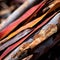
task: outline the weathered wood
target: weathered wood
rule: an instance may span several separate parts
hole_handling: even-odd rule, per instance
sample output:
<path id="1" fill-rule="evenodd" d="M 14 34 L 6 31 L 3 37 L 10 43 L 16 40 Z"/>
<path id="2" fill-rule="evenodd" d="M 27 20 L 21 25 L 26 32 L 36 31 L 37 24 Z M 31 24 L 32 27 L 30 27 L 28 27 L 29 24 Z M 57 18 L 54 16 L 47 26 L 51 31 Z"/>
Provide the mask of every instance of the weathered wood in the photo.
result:
<path id="1" fill-rule="evenodd" d="M 12 58 L 17 59 L 23 52 L 27 52 L 28 49 L 32 49 L 38 45 L 39 44 L 46 40 L 46 39 L 52 35 L 57 32 L 59 27 L 58 28 L 56 24 L 59 24 L 60 26 L 60 21 L 59 23 L 60 19 L 60 13 L 58 13 L 50 22 L 43 27 L 42 28 L 39 33 L 34 36 L 34 41 L 33 39 L 32 43 L 29 44 L 25 47 L 24 48 L 25 44 L 24 45 L 20 45 L 22 46 L 20 47 L 18 52 L 14 55 L 13 54 Z M 8 56 L 7 59 L 4 60 L 7 60 L 10 58 Z M 26 42 L 26 44 L 27 44 L 27 43 Z M 18 53 L 18 54 L 17 55 L 17 53 Z"/>
<path id="2" fill-rule="evenodd" d="M 38 60 L 39 57 L 46 53 L 53 47 L 60 41 L 60 33 L 56 33 L 58 34 L 52 36 L 46 40 L 46 41 L 41 44 L 37 46 L 36 47 L 33 51 L 31 51 L 32 54 L 22 59 L 23 60 L 28 60 L 26 59 L 31 60 Z M 17 58 L 20 59 L 20 58 L 21 57 Z"/>
<path id="3" fill-rule="evenodd" d="M 39 25 L 29 34 L 24 38 L 14 44 L 6 49 L 5 52 L 4 51 L 0 58 L 2 59 L 3 58 L 11 51 L 19 45 L 21 44 L 19 43 L 21 43 L 26 39 L 37 30 L 43 26 L 45 24 L 54 16 L 55 16 L 56 13 L 54 14 L 50 17 L 45 20 L 44 22 Z M 17 52 L 18 52 L 18 51 L 17 50 Z M 13 53 L 13 55 L 14 55 L 14 54 Z"/>

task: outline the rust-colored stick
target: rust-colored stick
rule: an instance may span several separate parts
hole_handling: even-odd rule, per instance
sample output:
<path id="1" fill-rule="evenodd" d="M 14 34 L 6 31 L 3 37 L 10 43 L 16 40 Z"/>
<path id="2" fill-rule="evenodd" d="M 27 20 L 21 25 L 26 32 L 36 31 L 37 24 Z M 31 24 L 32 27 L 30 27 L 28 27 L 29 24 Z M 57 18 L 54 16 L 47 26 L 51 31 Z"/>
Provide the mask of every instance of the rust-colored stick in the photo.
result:
<path id="1" fill-rule="evenodd" d="M 27 49 L 32 49 L 42 42 L 44 41 L 49 37 L 58 31 L 58 27 L 59 28 L 60 28 L 60 26 L 59 27 L 55 24 L 57 24 L 60 25 L 60 22 L 59 23 L 60 19 L 59 20 L 60 16 L 60 13 L 58 13 L 52 20 L 41 29 L 39 33 L 34 36 L 34 39 L 32 43 L 28 44 L 28 46 L 24 47 L 25 46 L 24 44 L 21 48 L 20 46 L 20 51 L 16 52 L 19 53 L 17 55 L 15 54 L 13 55 L 14 59 L 17 59 L 18 59 L 19 55 L 20 57 L 23 52 L 27 52 L 29 50 Z M 9 57 L 6 57 L 8 58 L 4 60 L 8 60 Z M 18 58 L 16 58 L 16 57 L 17 57 Z"/>
<path id="2" fill-rule="evenodd" d="M 22 22 L 24 21 L 32 15 L 37 9 L 41 9 L 45 4 L 47 2 L 41 2 L 41 3 L 33 7 L 29 10 L 22 16 L 17 20 L 16 21 L 12 23 L 3 30 L 0 32 L 0 40 L 10 33 L 16 26 L 17 28 L 17 24 L 18 25 Z M 42 7 L 42 5 L 43 5 L 43 6 Z"/>
<path id="3" fill-rule="evenodd" d="M 32 34 L 40 28 L 45 24 L 54 16 L 55 16 L 57 12 L 56 13 L 51 16 L 51 17 L 47 18 L 44 22 L 39 25 L 29 34 L 24 38 L 20 40 L 6 49 L 0 57 L 0 60 L 1 60 L 10 52 L 19 45 L 24 41 Z"/>
<path id="4" fill-rule="evenodd" d="M 50 49 L 57 44 L 60 40 L 60 34 L 59 32 L 56 36 L 55 34 L 55 38 L 54 36 L 50 37 L 47 41 L 38 46 L 35 50 L 31 51 L 34 52 L 30 55 L 22 59 L 23 60 L 28 60 L 26 59 L 31 60 L 36 60 L 42 55 L 47 52 L 48 52 L 49 48 Z M 17 58 L 20 59 L 20 58 L 21 57 Z M 54 38 L 53 39 L 53 37 L 54 37 Z"/>
<path id="5" fill-rule="evenodd" d="M 50 38 L 40 46 L 34 51 L 33 52 L 34 54 L 31 54 L 34 56 L 29 60 L 37 60 L 39 57 L 45 53 L 55 45 L 60 41 L 60 33 L 58 33 L 55 37 L 56 38 L 52 39 L 54 37 L 51 38 Z M 42 48 L 42 49 L 41 50 L 41 48 Z M 36 52 L 37 51 L 39 52 Z M 43 53 L 42 54 L 42 52 L 43 52 Z M 35 53 L 36 53 L 37 54 L 35 54 Z"/>

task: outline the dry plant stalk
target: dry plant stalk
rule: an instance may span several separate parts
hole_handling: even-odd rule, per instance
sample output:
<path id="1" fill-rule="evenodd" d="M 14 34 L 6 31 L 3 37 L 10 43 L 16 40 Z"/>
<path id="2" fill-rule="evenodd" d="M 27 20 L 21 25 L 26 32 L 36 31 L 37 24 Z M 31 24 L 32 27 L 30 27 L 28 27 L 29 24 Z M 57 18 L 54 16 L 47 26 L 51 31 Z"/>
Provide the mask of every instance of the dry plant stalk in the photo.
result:
<path id="1" fill-rule="evenodd" d="M 39 29 L 48 22 L 51 18 L 55 16 L 58 12 L 55 13 L 44 21 L 44 22 L 39 25 L 30 33 L 22 39 L 17 42 L 6 49 L 1 56 L 0 59 L 2 59 L 10 52 L 19 45 L 24 41 L 31 35 L 36 31 Z M 4 48 L 4 47 L 3 46 L 3 48 Z M 18 52 L 18 51 L 17 50 L 17 52 Z M 13 55 L 14 55 L 14 54 L 13 53 Z"/>
<path id="2" fill-rule="evenodd" d="M 60 13 L 58 13 L 52 20 L 41 29 L 39 33 L 35 35 L 34 39 L 30 44 L 29 42 L 27 46 L 26 44 L 28 43 L 24 43 L 18 47 L 16 47 L 18 48 L 3 60 L 7 60 L 12 58 L 17 59 L 23 52 L 27 52 L 29 48 L 32 49 L 45 40 L 52 35 L 57 32 L 59 27 L 58 28 L 56 24 L 59 24 L 60 25 L 59 21 L 60 21 L 59 17 L 60 19 Z M 14 52 L 16 51 L 17 51 L 15 55 Z M 25 45 L 26 45 L 26 46 L 25 47 Z M 13 53 L 13 54 L 12 55 L 12 53 Z"/>

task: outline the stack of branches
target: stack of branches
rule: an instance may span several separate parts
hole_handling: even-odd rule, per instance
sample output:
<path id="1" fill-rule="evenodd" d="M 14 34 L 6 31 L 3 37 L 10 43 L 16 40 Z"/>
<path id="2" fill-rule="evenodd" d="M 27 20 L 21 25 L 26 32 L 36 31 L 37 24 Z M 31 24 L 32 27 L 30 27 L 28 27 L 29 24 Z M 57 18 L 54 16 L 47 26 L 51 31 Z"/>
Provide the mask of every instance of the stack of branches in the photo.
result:
<path id="1" fill-rule="evenodd" d="M 45 60 L 51 59 L 49 60 L 54 59 L 52 60 L 58 59 L 56 60 L 60 59 L 58 54 L 54 52 L 57 51 L 58 51 L 57 48 L 59 49 L 60 43 L 59 45 L 60 37 L 60 8 L 59 10 L 60 6 L 60 0 L 42 0 L 44 1 L 40 0 L 42 1 L 38 0 L 8 0 L 10 1 L 6 0 L 0 0 L 1 3 L 0 6 L 1 9 L 0 10 L 1 14 L 0 12 L 0 60 L 36 60 L 40 59 L 43 60 L 47 59 Z M 56 54 L 58 55 L 53 55 Z"/>

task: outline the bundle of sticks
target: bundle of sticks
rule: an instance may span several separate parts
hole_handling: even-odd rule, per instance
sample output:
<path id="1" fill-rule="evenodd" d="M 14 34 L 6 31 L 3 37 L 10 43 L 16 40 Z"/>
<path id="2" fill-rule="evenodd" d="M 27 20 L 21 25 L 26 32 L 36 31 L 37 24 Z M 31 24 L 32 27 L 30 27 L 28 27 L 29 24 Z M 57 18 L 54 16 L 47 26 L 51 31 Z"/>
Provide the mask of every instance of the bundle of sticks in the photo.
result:
<path id="1" fill-rule="evenodd" d="M 1 7 L 1 11 L 0 16 L 1 15 L 3 20 L 0 24 L 0 60 L 36 60 L 45 53 L 46 53 L 60 41 L 60 30 L 59 32 L 60 28 L 60 8 L 59 10 L 60 6 L 60 0 L 42 0 L 44 1 L 36 0 L 12 0 L 11 3 L 12 4 L 11 8 L 6 5 L 10 5 L 10 4 L 2 3 L 8 0 L 3 0 L 2 2 L 1 0 L 1 4 L 2 8 L 3 6 L 7 6 L 6 7 L 7 10 L 2 11 L 3 10 Z M 6 17 L 4 20 L 3 17 L 6 16 Z M 8 14 L 8 16 L 5 15 Z M 17 6 L 18 4 L 18 8 Z M 17 5 L 14 5 L 15 4 Z"/>

